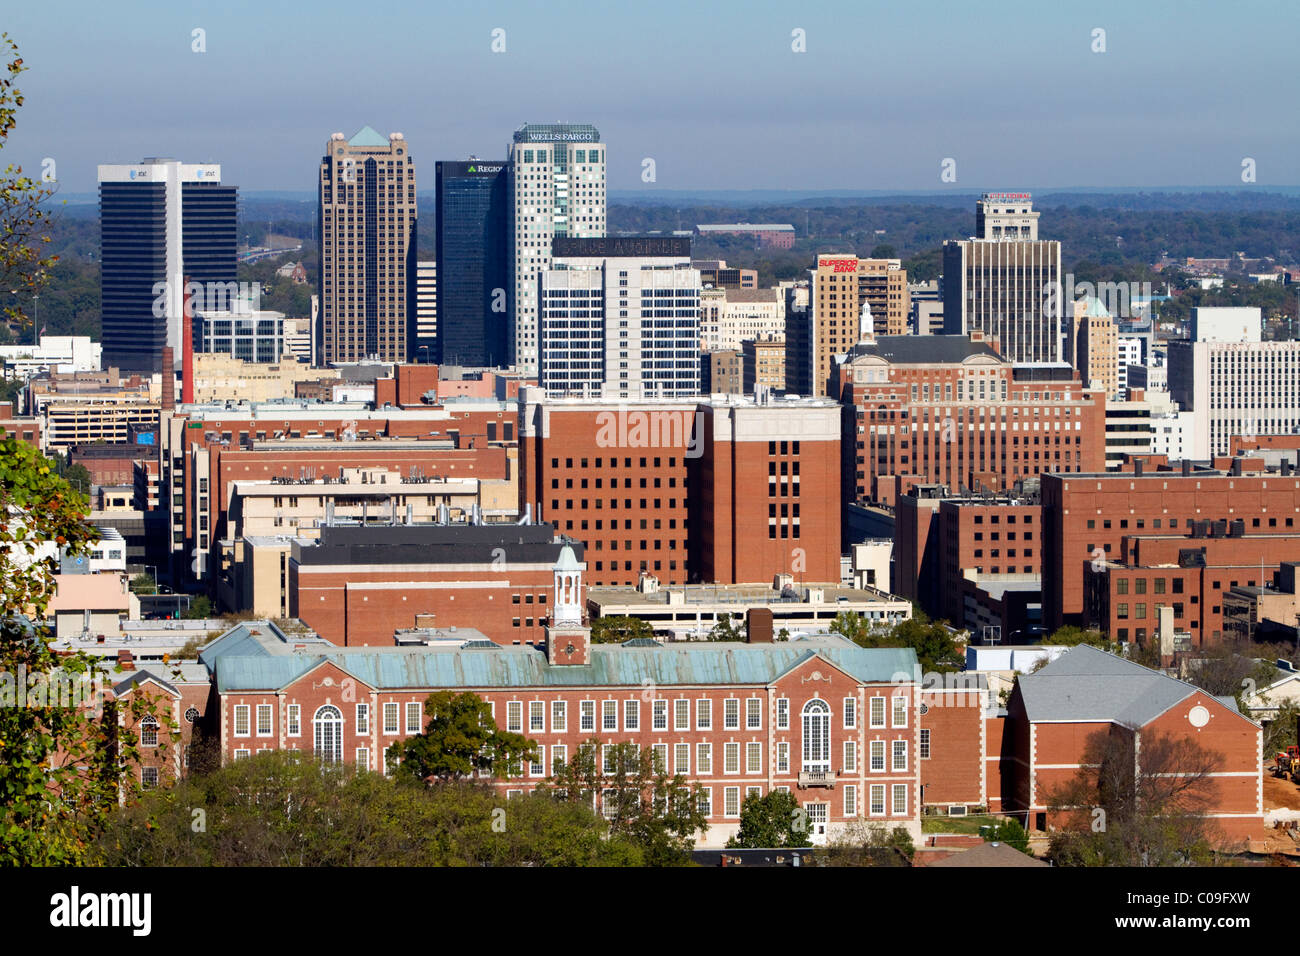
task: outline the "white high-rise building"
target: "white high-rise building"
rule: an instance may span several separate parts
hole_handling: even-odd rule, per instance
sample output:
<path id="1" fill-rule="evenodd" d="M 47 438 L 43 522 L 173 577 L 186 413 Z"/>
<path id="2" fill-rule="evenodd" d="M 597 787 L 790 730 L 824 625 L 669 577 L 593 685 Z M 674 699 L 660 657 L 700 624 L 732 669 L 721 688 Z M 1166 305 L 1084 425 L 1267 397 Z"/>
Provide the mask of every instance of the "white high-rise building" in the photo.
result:
<path id="1" fill-rule="evenodd" d="M 700 393 L 700 270 L 691 267 L 689 238 L 556 239 L 554 265 L 541 275 L 541 350 L 539 383 L 549 395 L 627 399 L 691 397 Z"/>
<path id="2" fill-rule="evenodd" d="M 507 344 L 512 364 L 534 374 L 538 370 L 539 275 L 552 266 L 552 240 L 557 237 L 598 238 L 606 234 L 606 150 L 594 125 L 526 124 L 515 132 L 509 148 L 509 230 L 512 265 L 509 304 L 510 327 Z"/>
<path id="3" fill-rule="evenodd" d="M 1168 344 L 1168 376 L 1170 393 L 1185 411 L 1193 412 L 1194 445 L 1212 455 L 1230 455 L 1233 437 L 1300 434 L 1300 341 L 1260 341 L 1260 308 L 1194 308 L 1191 339 Z"/>
<path id="4" fill-rule="evenodd" d="M 437 262 L 432 260 L 416 262 L 416 340 L 413 357 L 418 362 L 430 362 L 437 356 L 437 339 L 438 333 L 437 310 Z"/>

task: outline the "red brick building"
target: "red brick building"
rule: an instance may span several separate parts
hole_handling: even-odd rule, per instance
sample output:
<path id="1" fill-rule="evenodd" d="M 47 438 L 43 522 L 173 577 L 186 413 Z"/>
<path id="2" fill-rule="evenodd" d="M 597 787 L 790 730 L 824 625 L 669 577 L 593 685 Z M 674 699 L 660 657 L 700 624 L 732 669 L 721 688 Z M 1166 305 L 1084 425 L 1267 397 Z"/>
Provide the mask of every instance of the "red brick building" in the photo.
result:
<path id="1" fill-rule="evenodd" d="M 20 418 L 15 415 L 13 402 L 1 402 L 0 407 L 0 430 L 3 430 L 5 437 L 14 437 L 38 449 L 41 449 L 41 420 L 37 418 Z"/>
<path id="2" fill-rule="evenodd" d="M 392 646 L 396 630 L 429 627 L 475 629 L 500 645 L 543 643 L 549 616 L 554 567 L 564 545 L 549 525 L 486 524 L 425 525 L 321 527 L 319 541 L 295 541 L 288 566 L 289 611 L 330 643 L 345 646 Z M 583 545 L 574 542 L 579 557 Z"/>
<path id="3" fill-rule="evenodd" d="M 776 573 L 793 573 L 803 580 L 834 581 L 840 578 L 841 497 L 838 406 L 827 400 L 757 402 L 740 396 L 715 399 L 614 403 L 542 398 L 539 390 L 527 389 L 523 400 L 520 451 L 521 492 L 540 518 L 552 522 L 560 532 L 586 542 L 590 579 L 600 585 L 635 585 L 643 569 L 668 584 L 705 582 L 748 583 L 771 580 Z"/>
<path id="4" fill-rule="evenodd" d="M 1100 389 L 1085 388 L 1071 369 L 1048 366 L 1013 366 L 979 332 L 966 336 L 873 336 L 863 340 L 839 371 L 840 398 L 845 407 L 845 486 L 857 499 L 890 505 L 915 484 L 944 484 L 953 489 L 1007 490 L 1019 479 L 1044 473 L 1101 471 L 1105 466 L 1105 395 Z"/>
<path id="5" fill-rule="evenodd" d="M 1270 554 L 1265 573 L 1278 562 L 1271 559 L 1273 536 L 1284 538 L 1300 533 L 1300 478 L 1286 466 L 1282 471 L 1244 474 L 1197 468 L 1185 462 L 1178 470 L 1136 471 L 1130 473 L 1054 474 L 1042 476 L 1041 488 L 1043 507 L 1043 614 L 1049 630 L 1085 621 L 1085 574 L 1090 567 L 1101 568 L 1106 561 L 1128 564 L 1125 538 L 1149 535 L 1190 538 L 1194 522 L 1218 522 L 1225 538 L 1234 521 L 1242 520 L 1244 535 L 1268 537 L 1257 545 L 1254 578 L 1258 584 L 1260 552 Z M 1197 621 L 1197 632 L 1205 633 L 1199 606 L 1194 614 L 1188 601 L 1186 619 Z M 1150 555 L 1174 546 L 1148 545 Z M 1196 550 L 1207 543 L 1188 540 L 1184 546 Z M 1235 578 L 1240 582 L 1253 577 L 1245 570 Z M 1248 547 L 1243 545 L 1215 546 L 1218 550 Z"/>
<path id="6" fill-rule="evenodd" d="M 499 727 L 526 735 L 538 745 L 539 760 L 524 766 L 519 776 L 495 783 L 508 796 L 530 790 L 590 740 L 603 747 L 626 742 L 653 749 L 665 768 L 703 786 L 709 829 L 699 842 L 721 846 L 738 828 L 741 802 L 749 795 L 789 790 L 808 815 L 815 842 L 823 842 L 847 821 L 859 817 L 920 835 L 916 657 L 910 650 L 862 649 L 834 635 L 775 643 L 590 645 L 585 627 L 564 624 L 553 631 L 549 653 L 530 646 L 502 647 L 474 641 L 423 648 L 335 648 L 323 643 L 296 643 L 265 625 L 253 636 L 243 624 L 204 649 L 202 659 L 212 671 L 219 699 L 221 749 L 226 761 L 273 749 L 303 749 L 323 760 L 382 770 L 387 748 L 424 728 L 423 702 L 435 690 L 472 691 L 490 704 Z"/>
<path id="7" fill-rule="evenodd" d="M 1142 744 L 1155 738 L 1190 739 L 1218 758 L 1206 781 L 1204 811 L 1228 844 L 1263 836 L 1262 733 L 1260 726 L 1238 713 L 1234 706 L 1195 687 L 1095 648 L 1080 645 L 1033 674 L 1020 676 L 1008 703 L 1006 754 L 1007 779 L 1004 783 L 1005 808 L 1026 818 L 1030 826 L 1041 829 L 1053 824 L 1054 816 L 1048 809 L 1053 793 L 1075 778 L 1083 767 L 1090 739 L 1096 734 L 1119 738 L 1119 744 L 1135 752 L 1141 767 Z M 1150 772 L 1180 772 L 1175 766 Z"/>

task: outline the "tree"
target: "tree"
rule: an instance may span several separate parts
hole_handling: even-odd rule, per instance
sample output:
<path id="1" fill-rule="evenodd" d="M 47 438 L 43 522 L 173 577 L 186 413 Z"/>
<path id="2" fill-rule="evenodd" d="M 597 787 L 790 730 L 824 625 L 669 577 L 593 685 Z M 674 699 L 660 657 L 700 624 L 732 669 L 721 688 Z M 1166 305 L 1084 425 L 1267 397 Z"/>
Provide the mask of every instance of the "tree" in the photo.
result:
<path id="1" fill-rule="evenodd" d="M 82 554 L 98 534 L 85 520 L 88 502 L 55 473 L 54 463 L 26 444 L 0 433 L 0 859 L 0 865 L 62 865 L 83 863 L 88 848 L 121 798 L 138 785 L 134 767 L 138 760 L 138 738 L 132 730 L 146 716 L 155 716 L 156 704 L 147 695 L 131 695 L 124 701 L 105 705 L 104 675 L 97 661 L 80 652 L 56 658 L 47 645 L 43 621 L 55 588 L 54 562 L 40 556 L 51 544 L 73 555 Z"/>
<path id="2" fill-rule="evenodd" d="M 723 613 L 718 618 L 715 624 L 708 633 L 708 640 L 723 642 L 744 642 L 747 638 L 747 622 L 743 620 L 738 627 L 734 618 L 729 613 Z"/>
<path id="3" fill-rule="evenodd" d="M 1112 644 L 1106 636 L 1101 631 L 1094 629 L 1087 629 L 1071 625 L 1067 625 L 1058 629 L 1049 636 L 1043 638 L 1041 644 L 1056 646 L 1076 646 L 1080 644 L 1086 644 L 1106 650 L 1112 650 Z"/>
<path id="4" fill-rule="evenodd" d="M 689 784 L 681 774 L 670 775 L 650 747 L 642 749 L 635 743 L 604 745 L 594 739 L 581 745 L 567 762 L 556 761 L 552 774 L 537 790 L 560 799 L 593 807 L 598 803 L 614 837 L 625 839 L 640 849 L 646 866 L 680 865 L 688 862 L 697 834 L 706 832 L 709 824 L 701 802 L 705 794 L 700 784 Z"/>
<path id="5" fill-rule="evenodd" d="M 888 259 L 899 258 L 894 246 L 887 243 L 880 243 L 873 247 L 870 253 L 870 258 L 875 259 Z"/>
<path id="6" fill-rule="evenodd" d="M 116 814 L 94 848 L 93 861 L 110 866 L 524 866 L 616 866 L 641 864 L 640 851 L 627 840 L 609 836 L 607 823 L 587 807 L 531 795 L 505 801 L 494 787 L 470 781 L 444 781 L 427 786 L 407 778 L 355 772 L 350 766 L 324 766 L 297 752 L 271 751 L 187 777 L 174 787 L 146 793 Z"/>
<path id="7" fill-rule="evenodd" d="M 430 780 L 467 779 L 475 775 L 491 774 L 500 777 L 513 775 L 525 759 L 536 759 L 536 744 L 520 734 L 501 730 L 497 727 L 490 705 L 472 692 L 437 691 L 429 695 L 423 708 L 428 721 L 423 732 L 391 745 L 386 754 L 391 772 L 425 781 Z"/>
<path id="8" fill-rule="evenodd" d="M 896 867 L 909 866 L 916 850 L 908 830 L 900 826 L 891 828 L 859 818 L 848 823 L 837 837 L 829 842 L 825 849 L 818 853 L 818 862 L 824 865 L 837 866 L 881 866 Z"/>
<path id="9" fill-rule="evenodd" d="M 23 174 L 22 168 L 9 164 L 0 175 L 0 289 L 29 299 L 42 291 L 58 256 L 41 256 L 41 246 L 50 243 L 51 216 L 41 203 L 54 193 L 54 187 L 44 187 Z M 0 151 L 16 124 L 16 113 L 25 100 L 22 92 L 14 84 L 19 74 L 26 70 L 17 46 L 6 32 L 0 35 L 0 46 L 7 61 L 0 83 Z M 16 302 L 3 309 L 8 323 L 21 329 L 29 326 L 29 319 L 21 305 Z"/>
<path id="10" fill-rule="evenodd" d="M 206 595 L 199 595 L 192 600 L 188 608 L 181 616 L 186 619 L 206 620 L 212 617 L 213 607 L 210 598 Z"/>
<path id="11" fill-rule="evenodd" d="M 640 638 L 654 639 L 654 631 L 650 624 L 639 618 L 623 615 L 599 618 L 591 623 L 591 642 L 596 643 L 622 643 L 627 640 Z"/>
<path id="12" fill-rule="evenodd" d="M 963 662 L 952 634 L 943 624 L 931 621 L 923 612 L 915 611 L 911 618 L 886 627 L 874 625 L 861 615 L 849 612 L 840 612 L 830 626 L 831 630 L 843 635 L 862 647 L 877 648 L 900 647 L 914 649 L 923 673 L 946 673 L 958 670 Z"/>
<path id="13" fill-rule="evenodd" d="M 1271 762 L 1277 752 L 1283 751 L 1289 746 L 1297 744 L 1297 730 L 1300 719 L 1300 709 L 1294 701 L 1284 701 L 1279 707 L 1277 715 L 1264 726 L 1264 742 L 1263 749 L 1265 760 Z"/>
<path id="14" fill-rule="evenodd" d="M 808 839 L 809 829 L 806 813 L 802 811 L 793 795 L 788 792 L 774 790 L 765 795 L 748 796 L 741 805 L 740 827 L 737 833 L 728 840 L 727 846 L 737 848 L 799 848 L 812 846 Z"/>
<path id="15" fill-rule="evenodd" d="M 1047 807 L 1063 821 L 1051 836 L 1049 854 L 1058 865 L 1096 865 L 1161 866 L 1212 863 L 1219 833 L 1205 812 L 1215 790 L 1212 775 L 1220 766 L 1223 758 L 1190 737 L 1148 732 L 1142 733 L 1139 761 L 1134 732 L 1118 727 L 1093 733 L 1086 741 L 1078 772 L 1071 780 L 1046 794 Z"/>
<path id="16" fill-rule="evenodd" d="M 1004 843 L 1025 854 L 1032 855 L 1029 848 L 1028 835 L 1022 825 L 1016 820 L 1012 818 L 1004 818 L 986 828 L 981 827 L 981 835 L 986 842 L 993 842 Z"/>
<path id="17" fill-rule="evenodd" d="M 157 593 L 156 583 L 151 575 L 144 573 L 140 573 L 135 575 L 131 578 L 129 586 L 131 591 L 136 594 L 152 595 Z"/>

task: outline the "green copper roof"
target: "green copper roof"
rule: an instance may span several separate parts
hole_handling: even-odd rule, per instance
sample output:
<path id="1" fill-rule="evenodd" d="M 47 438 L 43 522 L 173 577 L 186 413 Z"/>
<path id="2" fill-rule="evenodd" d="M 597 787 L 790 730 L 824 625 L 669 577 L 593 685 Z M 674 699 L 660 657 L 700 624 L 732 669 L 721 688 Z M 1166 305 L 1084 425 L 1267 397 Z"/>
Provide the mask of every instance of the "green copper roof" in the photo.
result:
<path id="1" fill-rule="evenodd" d="M 348 141 L 350 146 L 371 147 L 383 147 L 389 145 L 389 140 L 377 132 L 369 126 L 365 126 Z"/>

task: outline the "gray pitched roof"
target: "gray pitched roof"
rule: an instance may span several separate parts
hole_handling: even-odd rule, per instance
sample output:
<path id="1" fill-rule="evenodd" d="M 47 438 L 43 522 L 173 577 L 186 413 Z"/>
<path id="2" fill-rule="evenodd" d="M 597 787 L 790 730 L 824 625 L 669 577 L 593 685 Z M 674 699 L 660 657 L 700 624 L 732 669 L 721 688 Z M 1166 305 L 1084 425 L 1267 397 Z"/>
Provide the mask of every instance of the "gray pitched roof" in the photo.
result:
<path id="1" fill-rule="evenodd" d="M 1018 683 L 1027 718 L 1036 722 L 1069 721 L 1111 722 L 1130 727 L 1141 727 L 1199 691 L 1197 687 L 1091 646 L 1080 644 L 1033 674 L 1020 676 Z"/>
<path id="2" fill-rule="evenodd" d="M 853 356 L 874 355 L 896 364 L 958 363 L 975 356 L 990 356 L 1001 362 L 1006 361 L 986 342 L 973 342 L 967 335 L 876 335 L 874 344 L 860 343 L 854 347 Z"/>

